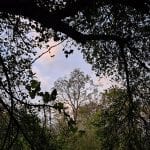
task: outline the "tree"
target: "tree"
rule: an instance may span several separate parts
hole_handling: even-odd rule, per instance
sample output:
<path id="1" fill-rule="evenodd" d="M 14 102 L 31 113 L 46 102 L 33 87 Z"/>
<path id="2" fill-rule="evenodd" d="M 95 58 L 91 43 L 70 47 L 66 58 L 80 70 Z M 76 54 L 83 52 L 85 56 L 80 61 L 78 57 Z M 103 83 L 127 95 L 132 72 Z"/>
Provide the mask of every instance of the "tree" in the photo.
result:
<path id="1" fill-rule="evenodd" d="M 128 90 L 128 94 L 132 102 L 132 95 L 135 96 L 134 92 L 132 92 L 133 87 L 138 87 L 131 84 L 133 83 L 137 84 L 146 91 L 148 90 L 144 88 L 143 84 L 147 86 L 149 80 L 145 80 L 146 75 L 150 69 L 148 63 L 149 57 L 149 20 L 150 4 L 148 0 L 145 0 L 141 2 L 135 2 L 135 0 L 126 0 L 120 1 L 116 0 L 106 1 L 98 1 L 94 0 L 89 2 L 84 0 L 66 0 L 62 1 L 32 0 L 33 1 L 25 0 L 15 0 L 11 1 L 7 0 L 6 1 L 2 0 L 0 3 L 1 10 L 1 14 L 2 22 L 7 22 L 11 23 L 14 28 L 15 34 L 21 31 L 25 32 L 35 30 L 41 35 L 35 39 L 36 42 L 41 41 L 46 41 L 52 37 L 57 41 L 60 39 L 63 40 L 67 38 L 65 37 L 70 37 L 83 45 L 82 50 L 84 57 L 88 62 L 92 64 L 98 75 L 102 73 L 114 74 L 124 80 Z M 74 51 L 70 51 L 70 46 L 69 48 L 64 50 L 64 54 L 69 54 Z M 31 20 L 26 22 L 22 17 Z M 28 27 L 23 29 L 22 26 Z M 32 10 L 35 10 L 33 14 Z M 141 82 L 141 77 L 143 79 Z"/>
<path id="2" fill-rule="evenodd" d="M 116 0 L 106 1 L 93 1 L 77 0 L 51 1 L 31 0 L 33 1 L 25 0 L 19 0 L 7 1 L 2 0 L 0 3 L 1 16 L 4 27 L 6 22 L 10 24 L 14 27 L 13 30 L 16 35 L 21 32 L 25 33 L 36 30 L 40 35 L 35 39 L 36 43 L 47 40 L 52 37 L 57 41 L 66 39 L 66 37 L 70 37 L 83 45 L 82 50 L 85 59 L 92 64 L 98 75 L 102 73 L 115 74 L 117 79 L 119 77 L 127 81 L 123 82 L 126 84 L 131 103 L 133 98 L 137 94 L 134 94 L 137 89 L 133 91 L 134 87 L 138 87 L 143 88 L 147 91 L 144 87 L 148 85 L 149 78 L 146 76 L 150 69 L 148 63 L 149 57 L 149 20 L 150 4 L 148 0 L 145 0 L 141 2 L 135 2 L 135 0 L 126 0 L 120 1 Z M 65 54 L 69 54 L 74 51 L 70 51 L 70 47 L 64 51 Z M 138 94 L 142 99 L 146 99 L 141 96 L 142 94 Z M 147 100 L 143 100 L 147 104 Z M 32 10 L 35 10 L 33 14 Z M 27 21 L 24 19 L 30 19 Z"/>
<path id="3" fill-rule="evenodd" d="M 116 12 L 115 8 L 118 7 L 119 11 L 118 10 L 119 14 L 122 13 L 122 9 L 126 11 L 131 10 L 133 14 L 134 12 L 144 14 L 144 15 L 149 13 L 149 1 L 145 0 L 136 4 L 134 0 L 128 1 L 129 0 L 123 1 L 121 2 L 117 0 L 107 1 L 97 1 L 95 0 L 91 2 L 88 2 L 84 0 L 80 1 L 79 0 L 75 1 L 74 0 L 68 1 L 69 0 L 59 1 L 51 1 L 43 0 L 45 1 L 39 0 L 40 1 L 34 0 L 31 1 L 27 0 L 23 0 L 25 1 L 19 0 L 14 0 L 10 2 L 9 0 L 2 0 L 0 3 L 1 12 L 7 13 L 11 13 L 13 15 L 19 15 L 29 19 L 34 20 L 40 23 L 44 26 L 48 28 L 53 28 L 56 32 L 58 31 L 63 33 L 75 39 L 80 42 L 84 42 L 87 40 L 91 40 L 95 39 L 100 40 L 117 40 L 119 39 L 117 35 L 115 36 L 109 35 L 111 36 L 103 35 L 93 35 L 93 33 L 87 34 L 83 34 L 81 29 L 80 31 L 80 26 L 73 26 L 77 23 L 83 24 L 80 23 L 91 23 L 92 20 L 93 22 L 97 19 L 92 16 L 97 10 L 97 8 L 102 8 L 101 10 L 99 9 L 100 12 L 104 11 L 109 12 L 110 9 L 112 12 Z M 75 19 L 73 23 L 71 27 L 69 24 L 71 20 L 72 22 L 72 18 Z M 84 29 L 89 28 L 89 24 L 84 27 Z M 35 10 L 34 12 L 31 10 Z M 106 14 L 102 14 L 103 16 Z M 68 17 L 68 19 L 64 18 Z M 5 17 L 7 16 L 2 16 Z M 124 18 L 119 18 L 122 19 Z M 54 20 L 52 21 L 49 20 Z"/>
<path id="4" fill-rule="evenodd" d="M 3 133 L 1 134 L 0 149 L 11 149 L 13 146 L 15 150 L 19 145 L 25 149 L 37 149 L 30 137 L 30 136 L 34 137 L 35 141 L 39 142 L 38 136 L 42 136 L 48 141 L 44 141 L 50 144 L 50 143 L 47 139 L 47 135 L 44 129 L 42 133 L 42 127 L 40 127 L 40 122 L 34 120 L 38 120 L 34 114 L 34 110 L 49 108 L 54 107 L 49 104 L 36 104 L 32 103 L 31 99 L 34 99 L 38 95 L 44 100 L 48 102 L 56 100 L 55 99 L 54 95 L 58 93 L 41 92 L 40 83 L 34 79 L 34 74 L 32 73 L 31 66 L 32 58 L 31 58 L 34 53 L 34 51 L 30 49 L 25 49 L 25 46 L 20 38 L 16 37 L 13 39 L 12 35 L 7 34 L 0 37 L 3 44 L 0 45 L 1 50 L 0 57 L 0 75 L 1 73 L 0 81 L 0 106 L 5 110 L 2 116 L 2 120 L 1 129 Z M 28 116 L 20 112 L 23 107 L 26 112 L 24 113 L 30 112 L 30 115 Z M 38 133 L 29 131 L 32 128 L 36 129 L 36 123 L 37 123 Z M 12 31 L 12 27 L 6 28 L 2 30 L 8 32 L 8 33 Z M 26 116 L 28 119 L 24 122 L 23 122 Z M 30 133 L 28 135 L 27 129 Z M 27 130 L 24 129 L 25 125 Z M 38 135 L 36 138 L 36 133 Z M 35 125 L 35 128 L 32 126 Z"/>
<path id="5" fill-rule="evenodd" d="M 26 133 L 26 137 L 22 134 L 22 130 L 21 132 L 19 127 L 18 129 L 15 124 L 9 125 L 9 129 L 8 130 L 9 118 L 10 117 L 6 110 L 3 110 L 3 112 L 0 116 L 1 120 L 0 125 L 0 129 L 1 133 L 0 137 L 0 148 L 2 148 L 4 150 L 10 149 L 14 149 L 18 150 L 21 149 L 25 150 L 32 149 L 40 150 L 42 149 L 46 150 L 53 149 L 57 149 L 56 147 L 55 136 L 50 132 L 48 128 L 43 128 L 41 125 L 42 122 L 40 120 L 35 112 L 26 112 L 26 110 L 24 109 L 20 109 L 17 115 L 18 120 L 21 125 L 21 129 Z M 26 138 L 27 138 L 30 142 L 29 144 Z M 10 134 L 10 136 L 7 136 L 7 134 Z M 13 131 L 13 135 L 12 133 Z"/>
<path id="6" fill-rule="evenodd" d="M 58 98 L 57 96 L 58 101 L 66 103 L 65 104 L 67 108 L 68 105 L 68 110 L 69 112 L 71 108 L 71 114 L 70 114 L 73 118 L 73 119 L 76 123 L 78 119 L 78 113 L 79 107 L 83 105 L 84 104 L 88 103 L 93 100 L 94 101 L 96 97 L 97 96 L 98 96 L 97 90 L 96 92 L 96 87 L 93 83 L 93 82 L 88 75 L 86 75 L 81 71 L 78 69 L 76 69 L 72 71 L 69 78 L 65 77 L 66 78 L 58 79 L 59 80 L 55 81 L 54 86 L 57 90 L 58 92 Z"/>
<path id="7" fill-rule="evenodd" d="M 149 138 L 148 119 L 145 118 L 147 117 L 141 114 L 143 114 L 143 110 L 139 107 L 138 101 L 134 101 L 134 112 L 133 116 L 130 116 L 131 115 L 129 111 L 130 104 L 128 100 L 127 91 L 124 89 L 119 89 L 116 87 L 114 87 L 103 94 L 102 101 L 101 110 L 100 108 L 98 112 L 96 112 L 92 120 L 92 124 L 97 128 L 96 130 L 100 143 L 100 148 L 103 149 L 121 149 L 119 150 L 126 149 L 139 150 L 144 149 L 148 149 L 149 145 Z M 132 124 L 132 126 L 129 126 L 131 119 L 130 121 L 128 116 L 133 117 Z M 142 118 L 146 121 L 144 125 Z"/>
<path id="8" fill-rule="evenodd" d="M 99 150 L 100 148 L 99 140 L 96 135 L 95 132 L 96 128 L 93 128 L 92 124 L 91 126 L 91 119 L 93 119 L 93 115 L 98 111 L 99 111 L 99 104 L 98 104 L 95 102 L 90 102 L 88 103 L 83 105 L 79 107 L 78 112 L 78 122 L 76 125 L 77 129 L 75 130 L 70 130 L 70 128 L 68 128 L 68 122 L 63 114 L 62 117 L 57 118 L 57 121 L 55 125 L 56 130 L 57 134 L 57 142 L 63 150 L 68 150 L 72 149 L 79 150 L 88 150 L 95 149 Z"/>
<path id="9" fill-rule="evenodd" d="M 149 44 L 150 4 L 149 0 L 145 0 L 138 2 L 134 0 L 109 0 L 111 1 L 104 0 L 100 1 L 96 0 L 91 1 L 81 0 L 58 0 L 54 1 L 40 0 L 0 0 L 0 20 L 1 24 L 0 29 L 1 54 L 0 59 L 0 73 L 2 77 L 0 86 L 2 95 L 0 98 L 0 102 L 10 114 L 11 118 L 13 118 L 14 105 L 14 96 L 22 100 L 27 96 L 26 93 L 20 90 L 33 75 L 30 68 L 31 60 L 30 54 L 33 55 L 33 48 L 40 47 L 43 43 L 48 41 L 52 36 L 55 41 L 67 39 L 70 44 L 76 45 L 76 42 L 80 43 L 80 47 L 85 59 L 92 64 L 94 70 L 96 71 L 97 75 L 105 74 L 112 75 L 116 80 L 120 79 L 123 83 L 127 90 L 128 100 L 129 104 L 128 111 L 130 115 L 128 115 L 128 120 L 130 120 L 129 127 L 133 126 L 134 103 L 135 101 L 140 105 L 138 106 L 148 111 L 149 105 L 149 73 L 150 69 L 149 64 Z M 68 55 L 74 51 L 67 45 L 64 50 L 64 54 Z M 34 38 L 29 39 L 29 33 L 33 32 L 36 33 Z M 75 41 L 68 39 L 70 38 L 74 39 Z M 146 122 L 144 118 L 143 123 Z"/>

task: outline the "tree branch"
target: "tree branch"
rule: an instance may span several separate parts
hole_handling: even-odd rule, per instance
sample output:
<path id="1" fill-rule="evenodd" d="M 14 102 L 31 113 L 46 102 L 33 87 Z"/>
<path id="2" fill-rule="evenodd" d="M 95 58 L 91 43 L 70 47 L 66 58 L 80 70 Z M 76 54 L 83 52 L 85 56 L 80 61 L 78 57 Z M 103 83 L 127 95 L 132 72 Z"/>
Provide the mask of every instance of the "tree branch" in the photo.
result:
<path id="1" fill-rule="evenodd" d="M 55 10 L 51 12 L 47 9 L 46 8 L 37 6 L 36 2 L 27 0 L 7 0 L 3 0 L 1 1 L 0 2 L 0 11 L 9 13 L 15 15 L 19 15 L 24 16 L 24 17 L 29 19 L 34 20 L 40 23 L 45 27 L 48 28 L 52 28 L 53 30 L 61 32 L 65 34 L 78 42 L 83 43 L 83 44 L 88 41 L 93 40 L 102 40 L 106 41 L 113 40 L 118 42 L 118 41 L 122 40 L 121 38 L 116 35 L 109 35 L 101 34 L 97 35 L 91 34 L 84 34 L 80 32 L 79 32 L 74 28 L 63 22 L 62 19 L 69 16 L 74 16 L 78 11 L 82 10 L 88 6 L 88 7 L 95 2 L 90 2 L 86 0 L 80 0 L 73 1 L 75 0 L 70 0 L 70 2 L 67 2 L 66 7 L 65 7 L 61 9 Z"/>
<path id="2" fill-rule="evenodd" d="M 51 49 L 58 46 L 59 45 L 65 41 L 65 40 L 62 41 L 54 45 L 52 45 L 52 46 L 47 49 L 49 50 L 46 50 L 46 51 L 42 53 L 31 62 L 31 64 L 35 63 L 35 61 L 36 61 L 44 55 L 49 52 L 50 52 Z"/>
<path id="3" fill-rule="evenodd" d="M 31 146 L 32 150 L 36 150 L 35 149 L 33 146 L 33 145 L 26 135 L 21 126 L 17 120 L 11 112 L 11 109 L 10 111 L 9 106 L 4 103 L 1 97 L 0 98 L 0 102 L 6 110 L 11 118 L 12 118 L 14 122 L 18 128 L 18 130 L 19 128 L 25 138 L 29 144 Z"/>

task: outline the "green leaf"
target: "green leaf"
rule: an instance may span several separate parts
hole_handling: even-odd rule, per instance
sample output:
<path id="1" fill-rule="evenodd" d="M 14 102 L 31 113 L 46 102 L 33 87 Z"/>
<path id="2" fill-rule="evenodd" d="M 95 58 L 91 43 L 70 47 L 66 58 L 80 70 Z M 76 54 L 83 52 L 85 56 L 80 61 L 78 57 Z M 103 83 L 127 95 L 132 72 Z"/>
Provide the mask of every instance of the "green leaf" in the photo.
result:
<path id="1" fill-rule="evenodd" d="M 53 107 L 53 108 L 58 110 L 60 114 L 61 112 L 61 110 L 64 109 L 64 104 L 60 102 L 58 103 L 56 103 Z"/>
<path id="2" fill-rule="evenodd" d="M 56 99 L 57 94 L 57 90 L 55 88 L 51 93 L 50 100 L 53 101 Z"/>
<path id="3" fill-rule="evenodd" d="M 29 96 L 30 94 L 31 99 L 34 99 L 36 95 L 37 94 L 33 91 L 29 91 Z"/>
<path id="4" fill-rule="evenodd" d="M 40 82 L 39 82 L 36 80 L 31 80 L 31 88 L 37 92 L 39 92 L 41 90 L 40 86 Z"/>
<path id="5" fill-rule="evenodd" d="M 44 103 L 48 103 L 50 100 L 50 94 L 47 92 L 45 92 L 43 96 L 43 99 Z"/>

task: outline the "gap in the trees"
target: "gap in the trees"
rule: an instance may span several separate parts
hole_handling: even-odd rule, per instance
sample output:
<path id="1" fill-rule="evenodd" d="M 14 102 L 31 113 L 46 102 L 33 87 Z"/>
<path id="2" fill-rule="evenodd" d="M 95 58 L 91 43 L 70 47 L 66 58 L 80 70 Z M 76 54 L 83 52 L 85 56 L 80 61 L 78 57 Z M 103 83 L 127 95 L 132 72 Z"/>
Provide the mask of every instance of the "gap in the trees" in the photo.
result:
<path id="1" fill-rule="evenodd" d="M 41 83 L 41 86 L 43 90 L 48 90 L 53 87 L 53 83 L 59 78 L 66 76 L 68 76 L 73 70 L 77 68 L 84 72 L 84 73 L 89 75 L 94 81 L 98 86 L 100 86 L 102 92 L 106 89 L 107 89 L 114 85 L 119 85 L 119 83 L 115 83 L 117 82 L 111 80 L 110 77 L 106 76 L 101 77 L 96 77 L 96 73 L 92 70 L 92 66 L 86 62 L 83 58 L 81 51 L 77 50 L 77 48 L 73 47 L 74 51 L 68 58 L 66 58 L 64 53 L 62 50 L 64 45 L 63 43 L 58 45 L 57 44 L 57 43 L 52 40 L 49 42 L 50 46 L 57 45 L 50 50 L 50 53 L 48 52 L 35 61 L 32 66 L 34 74 L 35 73 L 37 74 L 35 75 Z M 49 48 L 44 48 L 40 50 L 39 49 L 36 55 L 37 56 L 38 56 L 47 50 Z"/>

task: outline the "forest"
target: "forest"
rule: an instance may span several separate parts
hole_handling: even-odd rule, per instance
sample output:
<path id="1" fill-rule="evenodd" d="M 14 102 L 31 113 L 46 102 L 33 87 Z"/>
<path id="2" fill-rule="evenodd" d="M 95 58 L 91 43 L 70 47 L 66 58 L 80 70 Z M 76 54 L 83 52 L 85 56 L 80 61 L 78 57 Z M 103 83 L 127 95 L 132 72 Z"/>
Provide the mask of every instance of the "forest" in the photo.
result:
<path id="1" fill-rule="evenodd" d="M 150 0 L 57 0 L 0 0 L 0 150 L 150 150 Z M 64 59 L 67 59 L 77 51 L 81 53 L 85 61 L 92 66 L 92 69 L 97 77 L 102 77 L 107 76 L 121 86 L 113 86 L 101 92 L 99 87 L 91 76 L 85 73 L 79 68 L 74 69 L 67 76 L 61 76 L 57 79 L 49 90 L 43 90 L 41 83 L 32 67 L 35 62 L 40 59 L 46 54 L 50 55 L 49 60 L 56 56 L 51 53 L 51 49 L 65 42 L 65 44 L 62 49 Z M 52 39 L 57 45 L 49 44 Z M 37 52 L 42 49 L 41 55 Z"/>

